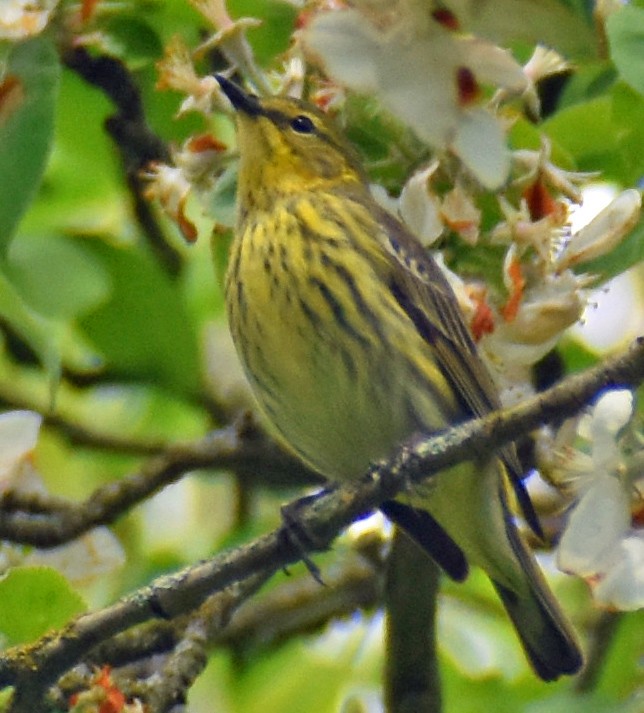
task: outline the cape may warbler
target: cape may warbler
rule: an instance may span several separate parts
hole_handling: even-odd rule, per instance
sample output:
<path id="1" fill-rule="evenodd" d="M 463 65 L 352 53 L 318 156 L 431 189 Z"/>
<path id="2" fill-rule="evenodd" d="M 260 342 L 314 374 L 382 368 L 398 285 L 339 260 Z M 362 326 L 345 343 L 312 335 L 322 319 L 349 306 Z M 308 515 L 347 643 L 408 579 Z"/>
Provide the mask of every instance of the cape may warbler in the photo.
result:
<path id="1" fill-rule="evenodd" d="M 364 476 L 372 462 L 391 454 L 397 445 L 416 433 L 431 433 L 454 423 L 490 412 L 499 406 L 496 390 L 464 323 L 454 295 L 440 269 L 405 227 L 375 202 L 355 152 L 325 115 L 305 102 L 284 98 L 259 99 L 221 76 L 216 77 L 236 111 L 240 158 L 236 233 L 228 267 L 226 293 L 229 320 L 237 350 L 262 409 L 280 437 L 304 461 L 332 481 Z M 493 461 L 465 464 L 438 475 L 426 486 L 382 506 L 382 510 L 424 548 L 451 577 L 465 579 L 469 561 L 484 568 L 501 597 L 536 673 L 547 681 L 579 669 L 582 659 L 574 636 L 514 524 L 507 505 L 507 481 L 513 484 L 530 522 L 539 528 L 523 488 L 514 449 L 507 448 Z"/>

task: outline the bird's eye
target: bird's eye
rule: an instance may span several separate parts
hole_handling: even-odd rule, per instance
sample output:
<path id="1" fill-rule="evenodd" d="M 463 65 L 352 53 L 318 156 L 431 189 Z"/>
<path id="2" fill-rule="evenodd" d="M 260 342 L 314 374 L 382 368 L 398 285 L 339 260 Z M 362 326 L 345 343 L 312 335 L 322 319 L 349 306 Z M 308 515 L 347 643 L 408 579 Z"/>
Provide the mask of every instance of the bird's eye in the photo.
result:
<path id="1" fill-rule="evenodd" d="M 315 126 L 312 120 L 308 116 L 304 115 L 299 115 L 290 121 L 290 125 L 293 130 L 299 133 L 305 134 L 309 134 L 315 131 Z"/>

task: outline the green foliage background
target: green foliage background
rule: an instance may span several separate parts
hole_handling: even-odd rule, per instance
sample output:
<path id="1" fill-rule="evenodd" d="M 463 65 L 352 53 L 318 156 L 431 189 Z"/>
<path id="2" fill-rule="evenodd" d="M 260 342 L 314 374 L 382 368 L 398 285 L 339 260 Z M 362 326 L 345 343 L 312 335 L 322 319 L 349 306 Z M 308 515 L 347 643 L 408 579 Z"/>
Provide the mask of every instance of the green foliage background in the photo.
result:
<path id="1" fill-rule="evenodd" d="M 134 440 L 172 441 L 202 436 L 215 423 L 202 397 L 207 389 L 205 334 L 209 323 L 222 320 L 222 290 L 212 266 L 208 236 L 209 218 L 190 213 L 203 230 L 196 245 L 187 246 L 169 221 L 163 226 L 184 264 L 178 277 L 168 274 L 140 235 L 117 154 L 103 127 L 113 108 L 102 94 L 62 65 L 53 32 L 2 50 L 10 71 L 23 78 L 28 99 L 0 125 L 0 403 L 5 410 L 27 406 L 47 413 L 55 393 L 55 409 L 69 421 Z M 623 615 L 596 689 L 579 695 L 572 681 L 543 685 L 529 673 L 499 606 L 482 577 L 472 577 L 465 586 L 446 585 L 441 623 L 441 655 L 447 712 L 632 713 L 644 710 L 642 667 L 644 624 L 641 612 Z M 235 518 L 237 490 L 226 473 L 207 473 L 176 486 L 186 524 L 180 531 L 159 533 L 154 509 L 142 508 L 122 518 L 115 528 L 127 551 L 127 567 L 80 595 L 57 574 L 25 569 L 0 581 L 0 627 L 6 644 L 23 642 L 63 622 L 81 606 L 104 604 L 160 574 L 276 526 L 285 493 L 255 493 L 250 520 Z M 239 713 L 367 711 L 378 690 L 381 664 L 381 614 L 372 611 L 329 626 L 321 635 L 301 636 L 275 649 L 241 657 L 228 650 L 214 652 L 208 667 L 191 694 L 189 710 Z M 644 5 L 635 2 L 610 18 L 607 28 L 610 56 L 601 59 L 594 50 L 572 57 L 577 67 L 554 113 L 540 128 L 553 142 L 553 158 L 566 167 L 596 171 L 622 187 L 641 185 L 644 175 Z M 175 120 L 180 95 L 156 90 L 156 63 L 173 34 L 195 47 L 204 28 L 200 15 L 183 0 L 133 1 L 100 9 L 98 22 L 108 51 L 124 61 L 140 87 L 149 124 L 165 141 L 178 142 L 205 126 L 193 116 Z M 130 455 L 71 444 L 61 431 L 46 427 L 39 442 L 35 461 L 50 490 L 75 499 L 137 467 L 139 460 Z M 288 45 L 296 18 L 295 8 L 278 0 L 230 0 L 231 15 L 261 17 L 263 25 L 248 35 L 260 64 L 271 68 Z M 348 132 L 366 156 L 375 158 L 395 138 L 375 113 L 356 110 Z M 591 267 L 605 276 L 617 275 L 644 257 L 644 229 L 642 222 L 620 248 Z M 587 626 L 595 615 L 583 585 L 559 578 L 555 587 L 578 625 Z M 482 645 L 496 663 L 494 676 L 463 663 L 458 654 Z M 528 122 L 518 122 L 510 135 L 515 147 L 539 145 L 537 133 Z M 408 165 L 373 172 L 391 188 L 399 187 Z M 571 343 L 563 355 L 571 370 L 586 364 L 590 356 Z M 588 28 L 591 22 L 585 2 L 570 2 L 573 21 Z M 17 626 L 25 591 L 30 591 L 29 626 Z M 329 568 L 347 545 L 340 542 L 335 552 L 320 561 Z M 230 216 L 232 198 L 224 196 L 218 210 Z"/>

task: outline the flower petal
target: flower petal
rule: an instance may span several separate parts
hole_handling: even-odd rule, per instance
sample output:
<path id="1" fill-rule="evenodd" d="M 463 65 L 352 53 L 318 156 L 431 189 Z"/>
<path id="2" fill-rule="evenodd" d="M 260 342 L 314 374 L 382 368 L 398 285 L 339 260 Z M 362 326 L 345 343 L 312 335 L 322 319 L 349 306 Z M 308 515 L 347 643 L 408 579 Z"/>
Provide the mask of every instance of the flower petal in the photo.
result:
<path id="1" fill-rule="evenodd" d="M 593 483 L 584 495 L 570 517 L 567 528 L 562 537 L 557 552 L 557 566 L 564 571 L 586 577 L 602 576 L 612 564 L 621 539 L 630 529 L 630 502 L 619 480 L 615 477 L 607 475 L 594 477 Z"/>
<path id="2" fill-rule="evenodd" d="M 43 417 L 36 412 L 28 411 L 14 411 L 0 415 L 0 478 L 5 477 L 14 466 L 35 447 Z"/>
<path id="3" fill-rule="evenodd" d="M 434 161 L 426 168 L 413 174 L 405 184 L 400 195 L 399 204 L 400 213 L 405 222 L 425 246 L 432 245 L 443 231 L 444 226 L 440 218 L 440 202 L 437 195 L 431 191 L 430 180 L 439 165 L 439 161 Z"/>
<path id="4" fill-rule="evenodd" d="M 605 576 L 594 589 L 595 599 L 602 604 L 620 610 L 633 611 L 644 607 L 644 532 L 639 532 L 624 539 L 620 544 L 616 560 Z"/>
<path id="5" fill-rule="evenodd" d="M 504 132 L 501 125 L 493 115 L 479 107 L 463 113 L 454 138 L 451 144 L 451 148 L 483 186 L 491 190 L 497 189 L 504 183 L 508 176 L 510 168 L 510 153 L 506 146 Z"/>

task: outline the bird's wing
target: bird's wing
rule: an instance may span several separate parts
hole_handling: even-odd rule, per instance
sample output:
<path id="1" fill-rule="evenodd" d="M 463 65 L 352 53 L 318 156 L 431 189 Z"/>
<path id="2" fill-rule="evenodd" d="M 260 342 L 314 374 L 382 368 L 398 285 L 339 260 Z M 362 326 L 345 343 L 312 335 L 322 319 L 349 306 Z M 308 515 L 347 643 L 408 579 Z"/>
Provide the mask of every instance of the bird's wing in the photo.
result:
<path id="1" fill-rule="evenodd" d="M 392 262 L 390 288 L 395 298 L 430 348 L 436 360 L 451 384 L 463 407 L 464 417 L 481 417 L 500 407 L 497 389 L 489 372 L 479 356 L 452 289 L 442 271 L 421 245 L 398 220 L 384 209 L 380 209 L 377 218 L 383 229 L 379 237 Z M 501 457 L 507 469 L 518 500 L 527 522 L 538 536 L 543 535 L 534 509 L 522 482 L 523 472 L 514 445 L 501 449 Z"/>
<path id="2" fill-rule="evenodd" d="M 380 238 L 387 242 L 384 246 L 391 257 L 393 267 L 390 287 L 399 304 L 414 323 L 417 329 L 431 348 L 437 360 L 463 402 L 466 414 L 477 417 L 483 416 L 500 407 L 496 387 L 487 369 L 480 359 L 451 287 L 441 270 L 416 239 L 411 236 L 401 223 L 384 210 L 378 220 L 385 229 Z"/>

